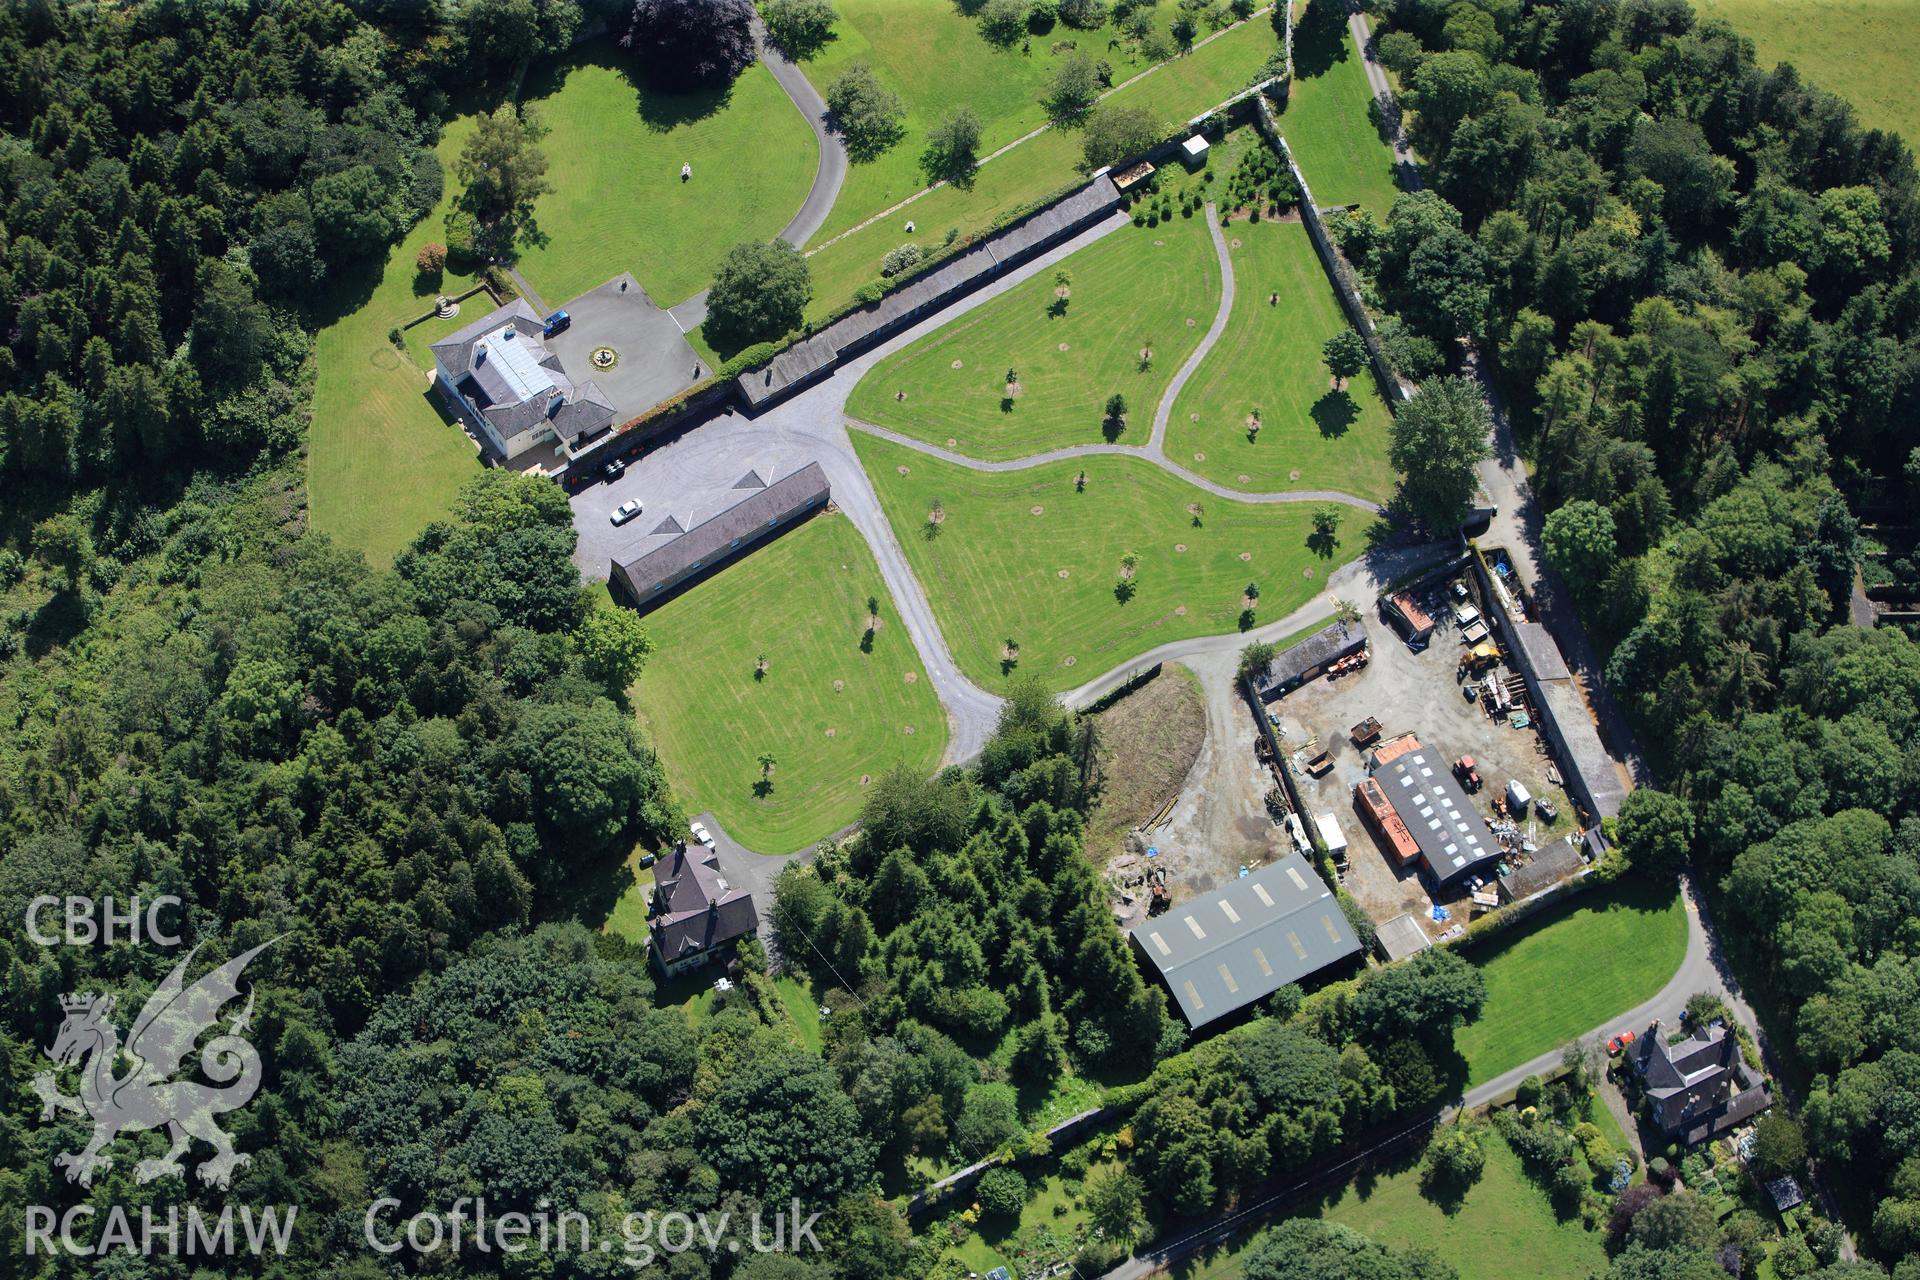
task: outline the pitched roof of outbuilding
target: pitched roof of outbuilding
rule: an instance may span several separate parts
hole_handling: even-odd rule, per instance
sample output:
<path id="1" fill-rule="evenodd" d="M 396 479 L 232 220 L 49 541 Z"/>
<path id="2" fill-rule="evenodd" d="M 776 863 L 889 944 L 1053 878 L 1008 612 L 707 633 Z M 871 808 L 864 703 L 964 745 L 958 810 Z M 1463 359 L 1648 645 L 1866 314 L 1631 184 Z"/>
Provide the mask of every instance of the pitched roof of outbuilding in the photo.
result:
<path id="1" fill-rule="evenodd" d="M 1297 853 L 1290 854 L 1135 927 L 1131 934 L 1141 953 L 1160 971 L 1190 1027 L 1204 1025 L 1359 952 L 1360 946 L 1336 898 L 1325 882 Z"/>

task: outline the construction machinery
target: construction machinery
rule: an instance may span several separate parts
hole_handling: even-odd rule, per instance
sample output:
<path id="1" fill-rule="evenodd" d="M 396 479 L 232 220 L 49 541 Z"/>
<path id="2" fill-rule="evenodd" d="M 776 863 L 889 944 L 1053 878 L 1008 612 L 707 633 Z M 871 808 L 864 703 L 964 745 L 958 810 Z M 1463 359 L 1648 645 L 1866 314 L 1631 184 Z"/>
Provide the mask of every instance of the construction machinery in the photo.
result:
<path id="1" fill-rule="evenodd" d="M 1350 739 L 1355 748 L 1363 748 L 1378 740 L 1382 732 L 1382 726 L 1378 718 L 1371 716 L 1352 726 L 1350 730 Z"/>
<path id="2" fill-rule="evenodd" d="M 1454 775 L 1467 793 L 1472 794 L 1481 789 L 1483 782 L 1474 757 L 1470 755 L 1463 755 L 1456 760 L 1452 766 Z"/>
<path id="3" fill-rule="evenodd" d="M 1475 645 L 1461 656 L 1459 668 L 1471 674 L 1477 674 L 1494 666 L 1500 661 L 1501 655 L 1497 646 L 1490 640 Z"/>

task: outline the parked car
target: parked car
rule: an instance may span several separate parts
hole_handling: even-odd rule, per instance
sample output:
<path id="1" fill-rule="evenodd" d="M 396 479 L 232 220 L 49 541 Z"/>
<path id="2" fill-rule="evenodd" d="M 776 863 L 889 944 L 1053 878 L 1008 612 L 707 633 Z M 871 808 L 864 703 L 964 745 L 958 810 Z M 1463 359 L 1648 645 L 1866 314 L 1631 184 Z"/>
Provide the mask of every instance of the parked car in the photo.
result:
<path id="1" fill-rule="evenodd" d="M 1637 1034 L 1631 1030 L 1626 1030 L 1610 1038 L 1607 1044 L 1609 1054 L 1620 1052 L 1633 1043 L 1637 1038 Z"/>
<path id="2" fill-rule="evenodd" d="M 616 526 L 620 526 L 641 514 L 644 506 L 639 499 L 630 499 L 618 505 L 610 514 L 610 522 Z"/>
<path id="3" fill-rule="evenodd" d="M 623 458 L 614 458 L 601 467 L 601 475 L 603 480 L 610 483 L 622 477 L 628 466 Z"/>
<path id="4" fill-rule="evenodd" d="M 708 829 L 700 822 L 695 821 L 690 824 L 689 829 L 695 840 L 700 844 L 709 848 L 714 847 L 715 841 Z"/>
<path id="5" fill-rule="evenodd" d="M 571 323 L 570 314 L 564 310 L 558 310 L 546 318 L 543 327 L 543 336 L 549 338 L 569 328 Z"/>

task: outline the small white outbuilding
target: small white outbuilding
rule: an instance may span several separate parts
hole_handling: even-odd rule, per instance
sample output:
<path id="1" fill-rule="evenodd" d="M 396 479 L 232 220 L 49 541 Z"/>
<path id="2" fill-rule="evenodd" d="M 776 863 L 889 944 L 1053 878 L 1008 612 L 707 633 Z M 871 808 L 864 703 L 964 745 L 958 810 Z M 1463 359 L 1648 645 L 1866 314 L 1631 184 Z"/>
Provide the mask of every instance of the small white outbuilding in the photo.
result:
<path id="1" fill-rule="evenodd" d="M 1206 138 L 1198 134 L 1187 139 L 1181 147 L 1183 161 L 1190 168 L 1198 168 L 1205 162 L 1210 146 Z"/>

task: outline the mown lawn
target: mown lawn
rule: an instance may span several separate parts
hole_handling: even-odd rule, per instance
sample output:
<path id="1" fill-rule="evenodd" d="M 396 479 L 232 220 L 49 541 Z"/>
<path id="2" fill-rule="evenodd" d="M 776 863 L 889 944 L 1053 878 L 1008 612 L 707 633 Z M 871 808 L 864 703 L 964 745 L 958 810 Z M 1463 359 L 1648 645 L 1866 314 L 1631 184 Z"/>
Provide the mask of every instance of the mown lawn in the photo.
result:
<path id="1" fill-rule="evenodd" d="M 636 79 L 611 43 L 597 40 L 526 95 L 549 131 L 543 142 L 552 189 L 535 207 L 540 240 L 523 248 L 518 266 L 548 306 L 557 306 L 628 269 L 660 306 L 671 306 L 706 288 L 719 259 L 738 241 L 770 239 L 786 226 L 804 201 L 818 165 L 818 146 L 807 124 L 763 65 L 750 66 L 726 94 L 672 95 L 651 90 Z M 692 164 L 692 180 L 680 181 L 681 164 Z"/>
<path id="2" fill-rule="evenodd" d="M 439 205 L 394 247 L 377 277 L 356 278 L 320 304 L 315 345 L 317 372 L 308 449 L 308 497 L 312 527 L 383 566 L 429 522 L 445 515 L 460 485 L 479 473 L 480 465 L 470 437 L 443 415 L 430 388 L 431 357 L 426 347 L 446 322 L 429 322 L 406 336 L 407 355 L 388 340 L 388 331 L 431 309 L 437 293 L 462 293 L 473 281 L 448 272 L 438 281 L 418 278 L 414 261 L 423 244 L 444 239 L 444 218 L 458 183 L 451 177 L 456 157 L 473 125 L 469 116 L 450 123 L 436 151 L 448 172 L 448 190 Z M 492 308 L 484 293 L 465 303 L 457 326 Z"/>
<path id="3" fill-rule="evenodd" d="M 1204 217 L 1196 214 L 1153 227 L 1125 227 L 1064 261 L 1072 282 L 1062 310 L 1053 272 L 1046 271 L 878 364 L 863 378 L 848 401 L 851 415 L 974 457 L 1009 458 L 1105 438 L 1104 407 L 1110 394 L 1123 394 L 1129 406 L 1122 443 L 1145 443 L 1160 396 L 1217 313 L 1221 285 L 1218 262 Z M 1018 374 L 1019 396 L 1008 400 L 1006 374 L 1011 367 Z"/>
<path id="4" fill-rule="evenodd" d="M 1754 0 L 1694 0 L 1699 19 L 1724 18 L 1755 42 L 1759 64 L 1766 69 L 1781 61 L 1792 62 L 1803 78 L 1849 99 L 1866 126 L 1900 131 L 1910 146 L 1920 143 L 1920 99 L 1913 91 L 1913 67 L 1920 58 L 1920 0 Z"/>
<path id="5" fill-rule="evenodd" d="M 1685 910 L 1676 887 L 1630 879 L 1586 893 L 1464 954 L 1481 968 L 1487 987 L 1487 1004 L 1479 1020 L 1456 1033 L 1455 1045 L 1468 1064 L 1470 1084 L 1479 1084 L 1595 1029 L 1609 1016 L 1649 1000 L 1673 977 L 1685 955 L 1687 934 Z"/>
<path id="6" fill-rule="evenodd" d="M 1338 560 L 1324 560 L 1307 550 L 1310 504 L 1245 504 L 1216 499 L 1149 463 L 1126 457 L 1100 456 L 1084 459 L 1085 491 L 1076 491 L 1077 460 L 1006 473 L 978 473 L 855 430 L 854 443 L 962 670 L 987 688 L 999 687 L 1013 674 L 1034 674 L 1055 691 L 1074 687 L 1160 644 L 1189 636 L 1235 632 L 1247 583 L 1259 584 L 1258 617 L 1278 618 L 1317 594 Z M 1132 597 L 1123 602 L 1117 592 L 1123 554 L 1137 554 Z M 935 537 L 925 536 L 936 499 L 944 512 Z M 1006 666 L 1008 640 L 1018 644 L 1017 665 Z M 1348 535 L 1342 546 L 1360 548 L 1366 539 Z M 1198 525 L 1189 507 L 1202 503 Z"/>
<path id="7" fill-rule="evenodd" d="M 626 882 L 602 926 L 603 932 L 617 935 L 636 945 L 645 945 L 648 940 L 648 903 L 653 892 L 654 874 L 652 868 L 641 868 L 639 862 L 643 849 L 637 845 L 624 864 L 623 872 Z"/>
<path id="8" fill-rule="evenodd" d="M 926 179 L 919 163 L 929 132 L 961 104 L 971 108 L 982 120 L 981 154 L 988 154 L 1047 121 L 1040 99 L 1058 64 L 1079 52 L 1110 62 L 1116 84 L 1149 65 L 1123 43 L 1110 46 L 1118 34 L 1111 24 L 1083 32 L 1061 24 L 1021 46 L 995 47 L 980 34 L 978 21 L 949 0 L 842 0 L 833 41 L 801 66 L 823 97 L 833 81 L 851 64 L 863 61 L 906 106 L 902 138 L 878 157 L 852 165 L 835 208 L 816 239 L 828 238 L 925 187 Z M 1171 20 L 1171 10 L 1158 25 L 1164 28 Z"/>
<path id="9" fill-rule="evenodd" d="M 1081 178 L 1082 140 L 1078 131 L 1050 129 L 979 168 L 971 190 L 948 186 L 926 195 L 892 217 L 822 248 L 810 258 L 816 290 L 811 314 L 820 315 L 846 303 L 859 286 L 877 278 L 884 255 L 907 240 L 938 248 L 949 229 L 962 237 L 979 233 L 1001 215 L 1073 186 Z M 1190 54 L 1175 58 L 1107 100 L 1117 104 L 1145 106 L 1170 125 L 1198 114 L 1240 91 L 1279 44 L 1270 22 L 1263 15 L 1229 31 Z M 875 207 L 860 209 L 855 224 L 894 202 L 880 201 Z M 904 230 L 908 220 L 915 222 L 915 232 Z"/>
<path id="10" fill-rule="evenodd" d="M 690 813 L 711 808 L 729 833 L 756 852 L 785 853 L 831 833 L 855 818 L 863 793 L 862 776 L 875 777 L 898 764 L 931 773 L 948 741 L 945 717 L 863 539 L 845 518 L 831 514 L 816 517 L 645 616 L 656 650 L 631 694 L 643 727 L 666 764 L 670 780 Z M 869 593 L 879 596 L 881 619 L 869 653 L 862 649 Z M 762 751 L 777 758 L 770 791 L 757 794 Z M 769 665 L 756 679 L 756 664 L 763 655 Z"/>
<path id="11" fill-rule="evenodd" d="M 1383 221 L 1397 192 L 1392 151 L 1372 124 L 1369 112 L 1371 97 L 1361 56 L 1343 22 L 1296 27 L 1295 58 L 1296 77 L 1279 126 L 1319 205 L 1360 204 Z"/>
<path id="12" fill-rule="evenodd" d="M 1483 1175 L 1451 1216 L 1420 1193 L 1418 1164 L 1356 1179 L 1315 1215 L 1309 1204 L 1292 1216 L 1318 1216 L 1350 1227 L 1377 1241 L 1395 1248 L 1423 1247 L 1434 1250 L 1466 1280 L 1534 1280 L 1538 1277 L 1580 1277 L 1603 1274 L 1608 1264 L 1602 1234 L 1556 1218 L 1545 1192 L 1526 1177 L 1517 1157 L 1498 1135 L 1489 1131 L 1483 1139 L 1487 1158 Z M 1196 1261 L 1173 1267 L 1168 1273 L 1177 1280 L 1229 1280 L 1242 1274 L 1242 1258 L 1256 1236 L 1244 1236 Z"/>
<path id="13" fill-rule="evenodd" d="M 1390 415 L 1369 373 L 1350 379 L 1346 389 L 1334 390 L 1322 360 L 1322 344 L 1348 325 L 1303 226 L 1297 222 L 1242 221 L 1226 227 L 1237 293 L 1228 328 L 1180 393 L 1168 426 L 1167 453 L 1182 465 L 1229 486 L 1260 492 L 1323 487 L 1383 501 L 1392 495 L 1395 478 L 1386 460 Z M 1250 438 L 1248 419 L 1257 410 L 1261 426 Z"/>

